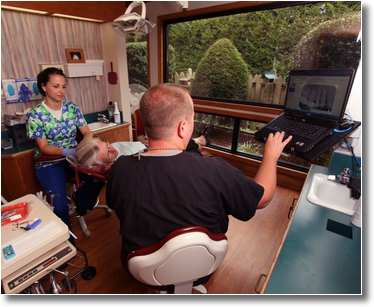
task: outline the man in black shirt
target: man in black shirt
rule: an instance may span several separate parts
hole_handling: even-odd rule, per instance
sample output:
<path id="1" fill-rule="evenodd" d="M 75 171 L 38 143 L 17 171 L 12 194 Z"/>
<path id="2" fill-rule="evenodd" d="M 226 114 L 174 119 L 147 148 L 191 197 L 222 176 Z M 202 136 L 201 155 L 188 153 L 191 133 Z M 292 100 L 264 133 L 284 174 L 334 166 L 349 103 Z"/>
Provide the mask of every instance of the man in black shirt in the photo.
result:
<path id="1" fill-rule="evenodd" d="M 113 164 L 106 190 L 107 205 L 115 211 L 120 221 L 120 233 L 123 239 L 123 251 L 125 256 L 133 250 L 148 246 L 159 241 L 172 231 L 184 226 L 195 225 L 204 226 L 212 233 L 225 233 L 228 228 L 228 214 L 242 221 L 246 221 L 254 216 L 256 210 L 267 206 L 274 195 L 276 184 L 276 169 L 277 161 L 284 147 L 292 138 L 282 141 L 285 133 L 270 134 L 265 145 L 263 160 L 254 180 L 249 179 L 240 171 L 218 157 L 203 158 L 199 155 L 184 151 L 193 133 L 194 119 L 193 102 L 187 90 L 172 84 L 161 84 L 150 88 L 142 97 L 140 104 L 140 112 L 149 141 L 149 148 L 147 152 L 140 153 L 136 156 L 122 156 Z"/>

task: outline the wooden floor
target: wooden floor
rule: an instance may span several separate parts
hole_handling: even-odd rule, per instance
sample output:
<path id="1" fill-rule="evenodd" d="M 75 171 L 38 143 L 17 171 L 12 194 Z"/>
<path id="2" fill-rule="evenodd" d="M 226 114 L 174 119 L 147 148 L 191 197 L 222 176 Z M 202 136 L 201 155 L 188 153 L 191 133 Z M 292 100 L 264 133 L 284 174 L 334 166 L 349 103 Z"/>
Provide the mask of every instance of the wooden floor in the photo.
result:
<path id="1" fill-rule="evenodd" d="M 277 186 L 276 194 L 271 204 L 266 209 L 258 210 L 254 218 L 247 222 L 242 222 L 230 217 L 229 230 L 226 235 L 229 241 L 229 250 L 223 262 L 205 286 L 209 294 L 254 294 L 266 280 L 266 276 L 273 261 L 288 224 L 288 212 L 294 198 L 298 198 L 300 192 Z M 123 269 L 120 261 L 121 239 L 119 232 L 119 223 L 114 211 L 108 218 L 105 214 L 104 210 L 96 209 L 85 216 L 86 223 L 92 234 L 90 238 L 85 238 L 76 219 L 72 219 L 73 231 L 77 237 L 76 245 L 86 252 L 90 266 L 94 266 L 98 272 L 92 280 L 83 280 L 79 274 L 75 279 L 78 294 L 152 294 L 152 291 L 133 280 Z M 69 263 L 80 266 L 84 265 L 84 260 L 76 256 Z M 80 269 L 69 265 L 67 269 L 71 276 Z M 105 188 L 100 195 L 101 203 L 105 203 Z M 44 289 L 48 290 L 48 281 L 46 277 L 42 283 Z M 63 280 L 56 278 L 59 283 Z M 195 294 L 201 293 L 193 290 Z"/>

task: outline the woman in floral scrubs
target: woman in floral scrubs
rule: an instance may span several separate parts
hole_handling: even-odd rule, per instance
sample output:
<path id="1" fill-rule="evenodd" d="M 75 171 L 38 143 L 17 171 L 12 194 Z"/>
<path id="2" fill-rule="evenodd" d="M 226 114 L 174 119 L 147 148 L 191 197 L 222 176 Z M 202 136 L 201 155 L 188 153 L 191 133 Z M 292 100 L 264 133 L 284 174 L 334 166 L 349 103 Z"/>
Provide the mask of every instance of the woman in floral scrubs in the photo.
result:
<path id="1" fill-rule="evenodd" d="M 48 68 L 38 74 L 37 81 L 38 89 L 45 98 L 45 100 L 31 110 L 27 115 L 27 119 L 26 126 L 28 130 L 28 138 L 36 140 L 35 157 L 42 155 L 71 155 L 75 156 L 76 136 L 78 127 L 84 138 L 92 138 L 92 133 L 78 107 L 74 103 L 63 100 L 66 92 L 66 78 L 62 70 L 55 68 Z M 67 172 L 74 172 L 65 159 L 64 161 L 49 163 L 36 163 L 35 165 L 37 178 L 44 188 L 50 195 L 54 194 L 54 211 L 64 222 L 71 229 L 68 204 L 66 190 Z M 76 202 L 78 214 L 84 215 L 86 211 L 92 209 L 104 183 L 94 181 L 90 176 L 84 176 L 82 173 L 82 179 L 85 183 L 82 188 L 75 193 L 74 197 Z M 74 243 L 72 236 L 69 240 Z"/>

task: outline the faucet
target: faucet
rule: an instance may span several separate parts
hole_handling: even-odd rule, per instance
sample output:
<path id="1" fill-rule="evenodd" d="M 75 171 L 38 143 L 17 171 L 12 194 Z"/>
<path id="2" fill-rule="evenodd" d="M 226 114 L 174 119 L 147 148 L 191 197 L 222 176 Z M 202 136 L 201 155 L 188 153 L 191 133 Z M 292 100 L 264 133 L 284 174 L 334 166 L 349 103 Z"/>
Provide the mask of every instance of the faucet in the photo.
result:
<path id="1" fill-rule="evenodd" d="M 107 123 L 109 123 L 109 121 L 104 114 L 100 114 L 99 112 L 97 120 L 100 122 Z"/>
<path id="2" fill-rule="evenodd" d="M 351 170 L 348 168 L 344 168 L 339 175 L 329 175 L 327 179 L 331 181 L 338 182 L 342 184 L 347 184 L 350 182 L 350 178 Z"/>

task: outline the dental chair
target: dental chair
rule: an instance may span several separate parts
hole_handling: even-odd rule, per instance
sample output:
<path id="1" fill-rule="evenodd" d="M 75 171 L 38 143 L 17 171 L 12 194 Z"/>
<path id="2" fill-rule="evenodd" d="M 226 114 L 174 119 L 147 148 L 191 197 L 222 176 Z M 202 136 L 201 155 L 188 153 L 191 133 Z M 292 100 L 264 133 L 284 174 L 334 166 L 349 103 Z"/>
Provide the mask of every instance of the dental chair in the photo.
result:
<path id="1" fill-rule="evenodd" d="M 110 170 L 110 167 L 102 165 L 96 165 L 89 167 L 84 167 L 80 165 L 71 157 L 67 157 L 68 163 L 69 161 L 71 167 L 75 170 L 75 175 L 74 182 L 70 182 L 70 198 L 73 203 L 72 196 L 74 192 L 78 190 L 82 185 L 79 177 L 79 173 L 83 173 L 93 177 L 98 180 L 103 182 L 107 182 Z M 77 215 L 78 221 L 81 227 L 83 233 L 86 238 L 88 238 L 91 236 L 91 232 L 88 230 L 87 225 L 84 219 L 84 216 Z M 112 210 L 105 205 L 99 205 L 99 197 L 98 197 L 95 205 L 91 211 L 95 209 L 103 209 L 108 218 L 111 214 Z"/>
<path id="2" fill-rule="evenodd" d="M 69 187 L 68 199 L 70 200 L 69 210 L 71 213 L 71 218 L 77 218 L 83 233 L 86 238 L 90 238 L 91 233 L 88 229 L 87 225 L 83 216 L 78 215 L 75 211 L 75 204 L 72 197 L 73 193 L 77 191 L 82 185 L 79 176 L 79 172 L 92 176 L 96 179 L 105 182 L 107 181 L 110 169 L 109 167 L 101 166 L 95 166 L 88 168 L 86 168 L 78 164 L 73 157 L 69 157 L 49 155 L 42 155 L 35 158 L 35 162 L 40 163 L 58 162 L 66 159 L 70 164 L 71 167 L 75 170 L 74 175 L 68 174 L 67 179 L 67 183 Z M 95 206 L 88 213 L 95 209 L 104 209 L 106 216 L 110 216 L 112 210 L 105 205 L 99 205 L 99 196 L 96 201 Z"/>
<path id="3" fill-rule="evenodd" d="M 216 270 L 223 260 L 228 250 L 228 242 L 227 237 L 223 234 L 211 234 L 206 228 L 199 226 L 187 226 L 176 230 L 167 235 L 164 239 L 150 246 L 133 251 L 124 259 L 123 253 L 121 258 L 122 264 L 128 273 L 142 284 L 160 292 L 158 293 L 191 294 L 194 286 L 198 286 L 201 292 L 206 293 L 206 289 L 201 285 L 196 285 L 203 279 L 208 280 L 211 274 Z"/>

